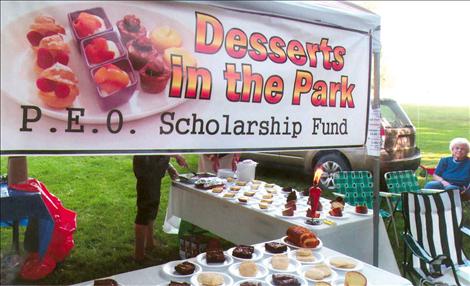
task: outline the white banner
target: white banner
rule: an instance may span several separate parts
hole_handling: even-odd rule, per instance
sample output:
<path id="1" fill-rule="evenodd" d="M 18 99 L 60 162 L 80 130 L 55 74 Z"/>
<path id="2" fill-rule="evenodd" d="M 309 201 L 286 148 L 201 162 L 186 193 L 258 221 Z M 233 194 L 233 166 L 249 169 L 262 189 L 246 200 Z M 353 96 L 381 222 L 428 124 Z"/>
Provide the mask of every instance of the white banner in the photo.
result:
<path id="1" fill-rule="evenodd" d="M 91 154 L 286 150 L 308 149 L 316 147 L 364 146 L 366 141 L 369 104 L 370 53 L 371 46 L 370 35 L 366 33 L 256 13 L 241 12 L 203 5 L 163 2 L 67 2 L 56 1 L 47 3 L 35 2 L 2 2 L 1 45 L 2 72 L 1 85 L 1 155 L 26 154 Z"/>

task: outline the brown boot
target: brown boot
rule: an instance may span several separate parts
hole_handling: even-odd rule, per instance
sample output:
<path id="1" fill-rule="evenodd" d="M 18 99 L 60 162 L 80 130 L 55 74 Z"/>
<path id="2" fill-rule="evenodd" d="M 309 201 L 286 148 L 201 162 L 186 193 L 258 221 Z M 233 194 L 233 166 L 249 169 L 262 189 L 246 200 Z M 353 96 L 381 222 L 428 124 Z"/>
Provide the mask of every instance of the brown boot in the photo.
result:
<path id="1" fill-rule="evenodd" d="M 134 259 L 138 262 L 142 262 L 145 258 L 145 246 L 147 229 L 147 225 L 141 225 L 135 224 L 135 246 Z"/>

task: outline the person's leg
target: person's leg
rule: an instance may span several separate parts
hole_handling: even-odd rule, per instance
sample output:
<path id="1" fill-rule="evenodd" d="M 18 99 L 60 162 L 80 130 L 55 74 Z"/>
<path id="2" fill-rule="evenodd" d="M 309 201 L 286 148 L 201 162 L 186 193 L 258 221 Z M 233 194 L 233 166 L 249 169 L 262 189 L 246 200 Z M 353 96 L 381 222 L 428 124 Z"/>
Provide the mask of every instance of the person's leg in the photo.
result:
<path id="1" fill-rule="evenodd" d="M 444 187 L 441 182 L 435 181 L 431 181 L 427 183 L 426 183 L 424 187 L 424 189 L 442 189 L 440 190 L 444 189 Z"/>
<path id="2" fill-rule="evenodd" d="M 149 192 L 148 190 L 150 185 L 148 180 L 144 177 L 138 177 L 136 186 L 137 194 L 137 212 L 135 220 L 135 238 L 134 259 L 138 262 L 142 262 L 145 258 L 145 250 L 147 234 L 148 224 L 151 219 L 149 216 L 149 211 L 151 211 L 151 207 L 148 203 L 149 199 Z"/>
<path id="3" fill-rule="evenodd" d="M 134 257 L 135 261 L 140 262 L 144 260 L 145 258 L 145 244 L 147 229 L 147 225 L 143 225 L 135 224 L 135 238 Z"/>

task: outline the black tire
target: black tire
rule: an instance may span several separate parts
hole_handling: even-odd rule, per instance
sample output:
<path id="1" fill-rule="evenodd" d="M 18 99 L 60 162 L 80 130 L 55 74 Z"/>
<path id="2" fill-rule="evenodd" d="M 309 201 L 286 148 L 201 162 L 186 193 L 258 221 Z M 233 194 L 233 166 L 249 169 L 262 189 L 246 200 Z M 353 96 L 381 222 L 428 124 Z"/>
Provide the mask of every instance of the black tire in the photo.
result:
<path id="1" fill-rule="evenodd" d="M 314 170 L 320 168 L 324 171 L 321 177 L 319 185 L 322 190 L 326 190 L 333 191 L 334 189 L 334 174 L 339 171 L 349 171 L 350 169 L 348 162 L 342 157 L 338 154 L 334 153 L 327 153 L 322 155 L 315 163 Z"/>

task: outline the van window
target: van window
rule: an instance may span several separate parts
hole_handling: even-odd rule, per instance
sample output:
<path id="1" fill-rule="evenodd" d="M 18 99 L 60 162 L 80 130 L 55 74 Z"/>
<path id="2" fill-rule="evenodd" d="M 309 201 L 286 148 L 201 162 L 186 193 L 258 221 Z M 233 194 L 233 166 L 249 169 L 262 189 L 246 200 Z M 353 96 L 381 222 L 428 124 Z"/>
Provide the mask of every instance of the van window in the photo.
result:
<path id="1" fill-rule="evenodd" d="M 411 128 L 412 124 L 410 120 L 406 114 L 396 101 L 390 100 L 381 101 L 381 111 L 382 125 L 386 128 L 400 128 L 407 127 Z"/>

